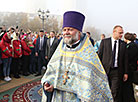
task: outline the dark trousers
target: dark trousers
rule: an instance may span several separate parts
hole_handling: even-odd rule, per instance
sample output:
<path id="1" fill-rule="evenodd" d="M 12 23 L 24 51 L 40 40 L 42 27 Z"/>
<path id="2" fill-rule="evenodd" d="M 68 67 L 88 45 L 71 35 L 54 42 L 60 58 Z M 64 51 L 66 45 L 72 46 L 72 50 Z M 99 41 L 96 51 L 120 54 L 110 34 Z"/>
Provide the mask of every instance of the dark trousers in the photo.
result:
<path id="1" fill-rule="evenodd" d="M 0 64 L 0 79 L 3 75 L 3 66 L 2 65 L 4 64 Z"/>
<path id="2" fill-rule="evenodd" d="M 19 60 L 21 59 L 17 58 L 13 58 L 12 61 L 12 68 L 13 74 L 14 76 L 19 75 Z"/>
<path id="3" fill-rule="evenodd" d="M 2 59 L 3 63 L 3 73 L 5 77 L 10 75 L 11 66 L 12 58 L 11 57 L 9 58 L 4 58 Z"/>
<path id="4" fill-rule="evenodd" d="M 24 74 L 28 73 L 29 69 L 30 59 L 30 55 L 23 55 L 23 61 L 22 59 L 23 63 L 22 62 L 23 66 L 23 70 L 22 68 L 23 74 Z"/>
<path id="5" fill-rule="evenodd" d="M 0 79 L 3 75 L 3 71 L 2 68 L 3 68 L 2 64 L 1 53 L 1 49 L 0 52 Z"/>
<path id="6" fill-rule="evenodd" d="M 125 83 L 124 81 L 123 88 L 123 102 L 136 102 L 134 95 L 134 91 L 132 83 L 132 73 L 131 73 L 127 76 L 129 76 L 127 81 Z"/>
<path id="7" fill-rule="evenodd" d="M 33 73 L 36 72 L 36 57 L 33 55 L 30 56 L 30 61 L 29 72 Z"/>
<path id="8" fill-rule="evenodd" d="M 43 66 L 44 66 L 46 62 L 45 58 L 44 53 L 43 51 L 39 51 L 38 56 L 38 73 L 41 74 L 41 70 Z"/>
<path id="9" fill-rule="evenodd" d="M 119 74 L 119 68 L 118 67 L 116 68 L 110 68 L 110 71 L 108 75 L 109 87 L 110 85 L 112 95 L 114 100 L 114 102 L 122 102 L 121 94 L 122 92 L 121 88 L 122 84 L 121 79 L 122 79 Z"/>

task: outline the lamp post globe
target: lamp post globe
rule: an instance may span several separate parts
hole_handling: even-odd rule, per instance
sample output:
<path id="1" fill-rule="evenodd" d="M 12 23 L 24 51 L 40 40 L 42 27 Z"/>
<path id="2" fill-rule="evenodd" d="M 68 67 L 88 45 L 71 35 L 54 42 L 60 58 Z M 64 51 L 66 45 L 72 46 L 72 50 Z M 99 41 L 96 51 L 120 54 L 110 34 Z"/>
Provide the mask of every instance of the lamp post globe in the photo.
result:
<path id="1" fill-rule="evenodd" d="M 42 28 L 44 31 L 45 26 L 44 28 L 44 23 L 47 18 L 49 17 L 50 11 L 48 10 L 45 11 L 40 9 L 38 11 L 38 15 L 39 17 L 42 21 Z"/>

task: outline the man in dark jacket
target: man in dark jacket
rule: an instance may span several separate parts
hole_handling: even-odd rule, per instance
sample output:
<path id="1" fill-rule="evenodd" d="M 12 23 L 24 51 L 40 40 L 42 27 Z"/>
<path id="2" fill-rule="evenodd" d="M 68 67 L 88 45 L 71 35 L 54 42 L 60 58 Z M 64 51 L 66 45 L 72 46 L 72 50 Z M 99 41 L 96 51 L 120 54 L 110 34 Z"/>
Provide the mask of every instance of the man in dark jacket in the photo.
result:
<path id="1" fill-rule="evenodd" d="M 48 62 L 50 60 L 56 49 L 59 43 L 59 40 L 56 38 L 55 33 L 56 32 L 52 31 L 50 33 L 50 37 L 51 38 L 47 39 L 47 44 L 45 52 L 46 50 L 45 54 L 47 60 L 48 58 Z"/>
<path id="2" fill-rule="evenodd" d="M 6 28 L 4 24 L 0 29 L 1 29 L 0 34 L 0 40 L 1 40 L 3 36 L 6 32 Z"/>
<path id="3" fill-rule="evenodd" d="M 40 33 L 40 37 L 37 39 L 35 49 L 35 55 L 38 56 L 38 74 L 34 75 L 37 76 L 41 75 L 41 70 L 45 63 L 46 63 L 45 54 L 46 47 L 47 39 L 44 35 L 44 31 L 42 30 L 40 30 L 39 35 Z"/>
<path id="4" fill-rule="evenodd" d="M 90 41 L 91 41 L 91 42 L 94 47 L 94 40 L 91 38 L 90 33 L 91 32 L 86 32 L 87 36 L 88 36 Z"/>
<path id="5" fill-rule="evenodd" d="M 114 102 L 122 102 L 121 91 L 122 93 L 121 88 L 123 81 L 126 81 L 128 77 L 127 72 L 128 74 L 128 70 L 127 66 L 128 68 L 127 61 L 128 61 L 127 57 L 126 48 L 126 44 L 121 40 L 120 39 L 122 38 L 123 34 L 123 28 L 119 25 L 118 25 L 114 27 L 113 32 L 113 36 L 109 38 L 103 39 L 101 42 L 100 47 L 98 53 L 100 59 L 102 63 L 108 77 L 108 79 L 111 90 L 114 100 Z"/>

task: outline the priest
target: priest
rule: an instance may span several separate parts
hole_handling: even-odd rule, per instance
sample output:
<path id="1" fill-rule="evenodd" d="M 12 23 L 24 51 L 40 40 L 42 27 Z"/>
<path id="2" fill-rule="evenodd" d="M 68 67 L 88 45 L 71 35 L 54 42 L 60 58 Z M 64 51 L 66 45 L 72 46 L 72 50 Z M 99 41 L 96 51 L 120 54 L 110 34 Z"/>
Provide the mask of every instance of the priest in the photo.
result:
<path id="1" fill-rule="evenodd" d="M 83 24 L 84 24 L 85 17 L 82 13 L 74 11 L 68 11 L 64 13 L 63 20 L 63 38 L 60 43 L 48 64 L 46 73 L 44 75 L 41 81 L 43 87 L 43 91 L 42 102 L 48 102 L 49 98 L 50 97 L 46 97 L 47 92 L 51 92 L 53 93 L 52 97 L 50 101 L 53 102 L 111 102 L 113 101 L 106 74 L 102 65 L 87 35 L 82 33 Z"/>

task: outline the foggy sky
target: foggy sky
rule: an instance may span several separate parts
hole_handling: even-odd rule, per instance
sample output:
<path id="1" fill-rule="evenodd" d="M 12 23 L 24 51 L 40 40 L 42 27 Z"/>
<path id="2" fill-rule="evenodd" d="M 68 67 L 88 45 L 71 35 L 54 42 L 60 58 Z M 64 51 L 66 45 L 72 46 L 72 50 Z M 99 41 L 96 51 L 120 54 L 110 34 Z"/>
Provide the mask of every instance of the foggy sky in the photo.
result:
<path id="1" fill-rule="evenodd" d="M 63 14 L 63 11 L 64 12 L 70 10 L 76 10 L 82 12 L 86 17 L 85 23 L 85 27 L 88 26 L 92 26 L 96 28 L 101 30 L 102 33 L 112 33 L 112 30 L 115 25 L 119 25 L 123 26 L 124 30 L 124 32 L 127 32 L 138 33 L 138 0 L 47 0 L 48 7 L 52 9 L 54 8 L 51 8 L 51 4 L 56 8 L 57 8 L 59 13 Z M 59 5 L 59 6 L 56 5 L 60 4 Z M 61 12 L 59 12 L 60 11 L 62 11 L 62 13 Z M 56 2 L 57 1 L 59 2 Z"/>
<path id="2" fill-rule="evenodd" d="M 92 26 L 96 28 L 101 30 L 102 33 L 112 33 L 112 28 L 116 25 L 118 24 L 123 26 L 125 32 L 133 32 L 138 33 L 138 8 L 137 3 L 138 5 L 138 0 L 4 0 L 0 0 L 1 4 L 3 2 L 8 5 L 7 7 L 5 6 L 0 6 L 0 11 L 15 11 L 20 12 L 18 11 L 27 12 L 37 12 L 39 8 L 44 9 L 49 9 L 51 12 L 51 14 L 58 14 L 63 15 L 64 11 L 75 10 L 82 12 L 86 17 L 85 23 L 85 27 L 88 26 Z M 10 5 L 7 4 L 8 2 L 9 1 Z"/>

